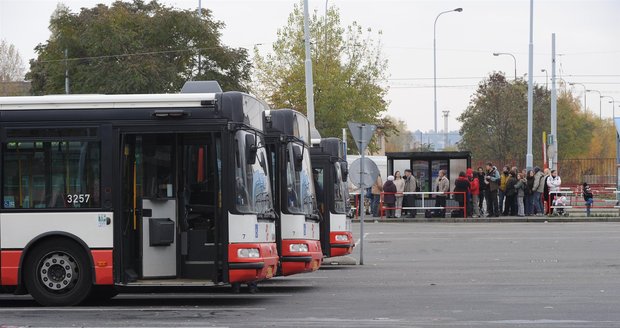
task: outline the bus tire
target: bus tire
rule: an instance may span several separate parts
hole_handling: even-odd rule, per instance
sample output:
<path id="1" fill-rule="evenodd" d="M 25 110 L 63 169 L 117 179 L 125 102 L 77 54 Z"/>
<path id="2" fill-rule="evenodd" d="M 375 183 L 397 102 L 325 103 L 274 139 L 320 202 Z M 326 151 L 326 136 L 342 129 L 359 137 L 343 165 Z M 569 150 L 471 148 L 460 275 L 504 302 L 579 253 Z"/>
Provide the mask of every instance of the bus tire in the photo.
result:
<path id="1" fill-rule="evenodd" d="M 78 304 L 88 297 L 92 288 L 92 272 L 89 259 L 83 248 L 73 241 L 66 239 L 50 239 L 37 244 L 29 253 L 25 260 L 24 273 L 25 284 L 28 291 L 37 302 L 46 306 L 69 306 Z"/>

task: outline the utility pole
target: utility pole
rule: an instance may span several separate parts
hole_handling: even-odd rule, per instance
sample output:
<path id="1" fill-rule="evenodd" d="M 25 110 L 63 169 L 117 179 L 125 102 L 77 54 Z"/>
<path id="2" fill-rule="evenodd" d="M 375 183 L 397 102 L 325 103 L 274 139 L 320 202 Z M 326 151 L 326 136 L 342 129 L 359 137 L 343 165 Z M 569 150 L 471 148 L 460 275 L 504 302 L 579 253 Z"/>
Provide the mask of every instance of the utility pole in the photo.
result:
<path id="1" fill-rule="evenodd" d="M 311 52 L 310 43 L 309 20 L 308 0 L 304 0 L 304 33 L 305 55 L 305 73 L 306 95 L 307 116 L 310 124 L 311 138 L 320 138 L 315 125 L 315 117 L 313 93 L 313 82 L 312 69 Z"/>
<path id="2" fill-rule="evenodd" d="M 555 33 L 552 33 L 552 72 L 551 81 L 552 85 L 551 94 L 551 134 L 549 137 L 550 154 L 549 152 L 550 166 L 551 169 L 557 169 L 557 154 L 558 150 L 557 123 L 557 102 L 556 79 L 556 58 L 555 37 Z"/>
<path id="3" fill-rule="evenodd" d="M 532 141 L 533 133 L 533 91 L 533 0 L 530 0 L 530 21 L 529 44 L 529 56 L 528 79 L 528 93 L 527 130 L 527 143 L 526 166 L 528 170 L 533 168 L 533 160 Z"/>
<path id="4" fill-rule="evenodd" d="M 448 125 L 448 121 L 449 111 L 447 110 L 443 111 L 442 110 L 444 121 L 444 149 L 446 149 L 449 145 L 449 138 Z"/>

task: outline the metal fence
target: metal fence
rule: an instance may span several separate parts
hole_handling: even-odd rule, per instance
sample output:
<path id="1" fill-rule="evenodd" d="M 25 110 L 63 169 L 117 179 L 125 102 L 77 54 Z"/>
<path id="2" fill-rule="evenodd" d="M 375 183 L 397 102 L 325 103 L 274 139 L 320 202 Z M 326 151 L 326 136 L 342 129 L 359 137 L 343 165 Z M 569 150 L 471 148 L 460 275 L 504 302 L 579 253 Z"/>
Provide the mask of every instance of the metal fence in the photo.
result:
<path id="1" fill-rule="evenodd" d="M 577 185 L 586 182 L 592 185 L 616 186 L 617 180 L 616 158 L 591 158 L 589 159 L 560 159 L 557 166 L 560 177 L 561 176 L 563 185 Z M 515 166 L 521 169 L 525 167 L 525 160 L 482 160 L 472 159 L 472 168 L 485 167 L 487 162 L 491 162 L 500 169 L 505 165 L 512 167 Z"/>

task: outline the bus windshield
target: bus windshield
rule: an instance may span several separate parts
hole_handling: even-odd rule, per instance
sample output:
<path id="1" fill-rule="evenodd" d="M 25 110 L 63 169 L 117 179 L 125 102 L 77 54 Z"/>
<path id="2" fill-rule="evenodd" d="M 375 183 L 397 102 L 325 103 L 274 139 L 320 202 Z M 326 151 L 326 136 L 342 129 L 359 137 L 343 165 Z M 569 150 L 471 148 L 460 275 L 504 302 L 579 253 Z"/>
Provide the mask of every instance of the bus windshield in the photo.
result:
<path id="1" fill-rule="evenodd" d="M 316 199 L 314 195 L 315 188 L 311 174 L 311 163 L 308 149 L 298 143 L 290 142 L 287 146 L 287 161 L 286 165 L 287 187 L 287 198 L 288 210 L 292 213 L 311 215 L 316 212 Z"/>
<path id="2" fill-rule="evenodd" d="M 269 177 L 267 157 L 266 151 L 264 147 L 257 147 L 255 155 L 251 152 L 246 151 L 253 145 L 246 145 L 246 135 L 250 134 L 256 137 L 256 146 L 261 143 L 261 137 L 247 131 L 241 130 L 236 132 L 235 139 L 236 148 L 235 157 L 235 177 L 236 207 L 239 212 L 246 213 L 265 214 L 273 211 L 272 197 Z M 255 159 L 251 165 L 247 157 L 254 155 Z"/>
<path id="3" fill-rule="evenodd" d="M 340 213 L 338 214 L 346 213 L 346 203 L 347 197 L 346 199 L 348 193 L 346 187 L 347 189 L 346 183 L 343 182 L 340 162 L 333 163 L 335 170 L 335 176 L 333 188 L 334 188 L 334 209 L 335 213 Z"/>

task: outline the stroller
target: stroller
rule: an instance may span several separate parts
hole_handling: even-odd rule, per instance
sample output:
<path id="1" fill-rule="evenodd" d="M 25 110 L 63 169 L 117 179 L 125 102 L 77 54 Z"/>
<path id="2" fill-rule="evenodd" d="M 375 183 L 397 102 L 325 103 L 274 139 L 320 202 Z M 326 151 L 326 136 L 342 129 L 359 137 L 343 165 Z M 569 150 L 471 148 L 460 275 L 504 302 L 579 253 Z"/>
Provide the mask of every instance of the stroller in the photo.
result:
<path id="1" fill-rule="evenodd" d="M 566 196 L 562 196 L 560 197 L 556 197 L 553 202 L 553 206 L 561 206 L 559 207 L 554 208 L 554 215 L 559 216 L 569 216 L 569 213 L 564 210 L 566 209 L 562 206 L 568 206 L 570 205 L 570 201 Z"/>

